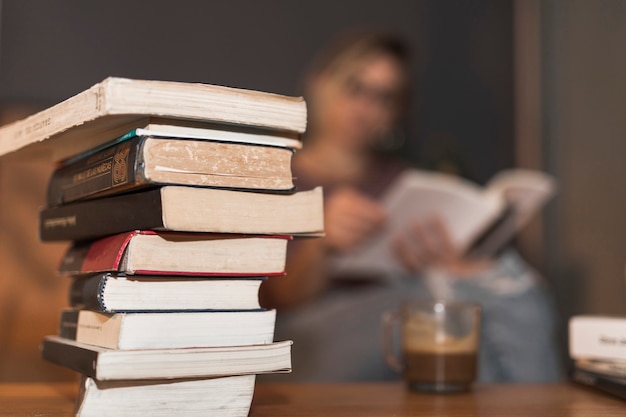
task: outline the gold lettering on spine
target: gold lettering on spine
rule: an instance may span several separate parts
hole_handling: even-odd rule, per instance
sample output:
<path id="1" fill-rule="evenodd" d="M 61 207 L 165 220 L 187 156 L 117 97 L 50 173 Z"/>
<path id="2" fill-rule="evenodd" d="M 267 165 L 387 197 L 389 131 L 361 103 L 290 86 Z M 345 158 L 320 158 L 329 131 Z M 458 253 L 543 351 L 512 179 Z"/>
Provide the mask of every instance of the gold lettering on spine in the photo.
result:
<path id="1" fill-rule="evenodd" d="M 89 180 L 91 178 L 99 176 L 104 175 L 111 171 L 112 165 L 112 161 L 105 161 L 95 167 L 92 167 L 77 173 L 72 176 L 72 183 L 74 184 Z"/>
<path id="2" fill-rule="evenodd" d="M 69 216 L 47 219 L 44 222 L 44 228 L 47 229 L 60 227 L 62 228 L 69 227 L 77 225 L 77 220 L 75 215 Z"/>
<path id="3" fill-rule="evenodd" d="M 130 150 L 130 144 L 126 143 L 119 147 L 113 158 L 113 163 L 112 174 L 113 172 L 112 183 L 116 185 L 122 184 L 128 182 L 128 161 Z"/>

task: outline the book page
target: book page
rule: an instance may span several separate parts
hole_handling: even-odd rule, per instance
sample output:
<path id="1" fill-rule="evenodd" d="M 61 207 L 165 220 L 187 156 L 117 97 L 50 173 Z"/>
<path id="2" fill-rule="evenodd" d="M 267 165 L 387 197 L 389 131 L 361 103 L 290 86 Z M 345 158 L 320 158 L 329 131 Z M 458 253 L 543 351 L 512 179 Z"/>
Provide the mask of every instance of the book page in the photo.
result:
<path id="1" fill-rule="evenodd" d="M 473 241 L 493 220 L 497 218 L 504 207 L 504 202 L 498 195 L 485 193 L 482 188 L 468 181 L 446 174 L 415 170 L 408 170 L 400 176 L 385 195 L 382 201 L 388 213 L 388 221 L 383 230 L 363 246 L 350 253 L 339 256 L 333 260 L 333 269 L 338 275 L 381 274 L 395 274 L 405 272 L 392 250 L 392 240 L 396 237 L 410 232 L 411 226 L 417 222 L 438 217 L 446 226 L 453 244 L 463 253 Z"/>

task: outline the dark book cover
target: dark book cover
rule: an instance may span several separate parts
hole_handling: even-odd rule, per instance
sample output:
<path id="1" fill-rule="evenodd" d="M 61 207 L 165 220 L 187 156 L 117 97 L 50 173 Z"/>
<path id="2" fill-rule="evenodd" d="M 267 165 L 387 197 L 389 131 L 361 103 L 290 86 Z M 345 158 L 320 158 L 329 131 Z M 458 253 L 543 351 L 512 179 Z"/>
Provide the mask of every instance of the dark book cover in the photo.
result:
<path id="1" fill-rule="evenodd" d="M 76 309 L 64 309 L 61 313 L 59 323 L 58 333 L 60 337 L 72 340 L 76 340 L 77 334 L 77 329 L 78 321 L 80 310 Z"/>
<path id="2" fill-rule="evenodd" d="M 84 156 L 55 170 L 48 184 L 47 201 L 47 206 L 54 206 L 106 192 L 122 192 L 130 188 L 135 188 L 148 185 L 142 175 L 142 168 L 138 161 L 141 145 L 145 138 L 140 136 L 136 136 L 108 147 L 92 154 L 88 153 Z"/>
<path id="3" fill-rule="evenodd" d="M 575 368 L 572 374 L 572 380 L 578 383 L 595 389 L 622 399 L 622 400 L 626 400 L 626 378 L 620 378 Z"/>
<path id="4" fill-rule="evenodd" d="M 99 352 L 96 350 L 86 349 L 75 345 L 69 344 L 59 343 L 54 340 L 49 338 L 45 338 L 40 346 L 41 357 L 45 360 L 70 369 L 90 377 L 97 378 L 96 374 Z M 76 338 L 67 338 L 73 340 Z"/>
<path id="5" fill-rule="evenodd" d="M 125 194 L 72 203 L 60 206 L 45 208 L 40 212 L 40 238 L 44 241 L 72 240 L 76 241 L 92 239 L 138 229 L 154 229 L 163 227 L 161 196 L 161 190 L 157 188 L 149 191 Z"/>

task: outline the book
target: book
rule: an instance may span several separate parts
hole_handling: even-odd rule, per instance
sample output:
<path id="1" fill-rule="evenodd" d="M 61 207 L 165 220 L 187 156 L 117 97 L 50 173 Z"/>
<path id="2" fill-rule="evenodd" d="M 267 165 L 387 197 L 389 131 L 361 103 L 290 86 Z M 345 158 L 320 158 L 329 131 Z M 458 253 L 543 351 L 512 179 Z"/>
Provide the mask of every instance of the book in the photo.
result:
<path id="1" fill-rule="evenodd" d="M 601 392 L 626 400 L 626 378 L 618 378 L 592 372 L 581 369 L 574 369 L 572 376 L 573 381 Z"/>
<path id="2" fill-rule="evenodd" d="M 586 359 L 576 359 L 574 362 L 575 367 L 582 370 L 611 377 L 626 378 L 626 360 L 621 361 L 619 360 Z"/>
<path id="3" fill-rule="evenodd" d="M 59 325 L 59 336 L 68 339 L 87 344 L 113 349 L 157 349 L 231 346 L 273 343 L 275 310 L 242 311 L 234 312 L 170 312 L 124 313 L 107 314 L 86 310 L 65 309 L 61 313 Z"/>
<path id="4" fill-rule="evenodd" d="M 126 192 L 166 184 L 284 192 L 291 192 L 294 188 L 291 170 L 292 149 L 283 147 L 179 138 L 144 136 L 134 136 L 94 153 L 89 152 L 56 169 L 49 182 L 47 196 L 47 206 L 54 206 L 76 200 Z"/>
<path id="5" fill-rule="evenodd" d="M 276 342 L 268 344 L 227 347 L 126 350 L 109 349 L 76 342 L 56 336 L 46 336 L 43 341 L 41 347 L 42 358 L 58 365 L 63 366 L 100 381 L 193 378 L 202 378 L 235 375 L 287 372 L 291 371 L 291 341 Z"/>
<path id="6" fill-rule="evenodd" d="M 56 205 L 82 198 L 127 191 L 156 184 L 169 184 L 190 185 L 286 192 L 293 189 L 290 163 L 293 149 L 283 147 L 203 140 L 146 136 L 135 136 L 94 153 L 89 152 L 57 169 L 52 176 L 48 192 L 48 205 Z"/>
<path id="7" fill-rule="evenodd" d="M 124 312 L 177 311 L 242 310 L 253 310 L 261 308 L 258 296 L 260 286 L 264 279 L 263 277 L 226 279 L 222 278 L 198 278 L 167 276 L 127 276 L 109 272 L 92 275 L 74 277 L 69 291 L 70 307 L 107 313 Z"/>
<path id="8" fill-rule="evenodd" d="M 23 119 L 0 128 L 0 156 L 19 151 L 23 155 L 48 153 L 55 160 L 61 160 L 98 146 L 135 128 L 140 128 L 153 120 L 168 124 L 172 120 L 178 120 L 258 127 L 273 130 L 301 133 L 306 129 L 306 105 L 302 97 L 289 97 L 275 94 L 204 84 L 167 81 L 139 80 L 110 77 L 56 105 Z"/>
<path id="9" fill-rule="evenodd" d="M 212 276 L 257 276 L 280 275 L 284 274 L 288 236 L 268 236 L 224 234 L 160 232 L 146 230 L 137 230 L 105 237 L 92 241 L 79 241 L 70 246 L 62 259 L 59 269 L 61 273 L 67 275 L 90 274 L 102 272 L 118 272 L 130 275 L 138 274 L 149 275 L 189 275 Z"/>
<path id="10" fill-rule="evenodd" d="M 302 142 L 299 134 L 281 130 L 273 130 L 255 127 L 231 125 L 203 122 L 194 122 L 183 120 L 168 120 L 169 124 L 163 122 L 161 118 L 149 118 L 152 122 L 126 132 L 112 141 L 103 143 L 77 155 L 67 158 L 62 162 L 71 162 L 82 155 L 97 152 L 105 148 L 133 137 L 142 136 L 196 140 L 207 140 L 220 142 L 262 145 L 289 148 L 293 150 L 302 149 Z"/>
<path id="11" fill-rule="evenodd" d="M 348 275 L 404 273 L 404 269 L 392 250 L 392 239 L 407 234 L 413 221 L 440 219 L 446 228 L 451 242 L 458 252 L 473 257 L 492 257 L 511 240 L 515 235 L 550 198 L 555 193 L 555 183 L 552 177 L 540 172 L 518 169 L 507 170 L 497 174 L 485 187 L 455 176 L 443 173 L 409 169 L 400 175 L 382 197 L 382 203 L 388 214 L 388 220 L 381 231 L 367 242 L 349 253 L 340 254 L 333 259 L 333 269 L 339 274 Z"/>
<path id="12" fill-rule="evenodd" d="M 587 315 L 572 316 L 569 320 L 569 353 L 571 358 L 576 359 L 593 359 L 616 360 L 626 361 L 626 317 L 618 317 Z"/>
<path id="13" fill-rule="evenodd" d="M 185 186 L 165 186 L 153 190 L 110 196 L 43 209 L 40 214 L 40 238 L 45 241 L 70 240 L 86 240 L 138 229 L 149 229 L 191 232 L 269 234 L 320 234 L 323 230 L 322 188 L 285 195 L 247 192 Z"/>
<path id="14" fill-rule="evenodd" d="M 246 417 L 249 413 L 254 391 L 255 375 L 242 375 L 217 378 L 144 381 L 99 381 L 89 377 L 81 377 L 75 417 L 169 417 L 179 415 L 190 417 L 218 416 L 223 417 Z"/>

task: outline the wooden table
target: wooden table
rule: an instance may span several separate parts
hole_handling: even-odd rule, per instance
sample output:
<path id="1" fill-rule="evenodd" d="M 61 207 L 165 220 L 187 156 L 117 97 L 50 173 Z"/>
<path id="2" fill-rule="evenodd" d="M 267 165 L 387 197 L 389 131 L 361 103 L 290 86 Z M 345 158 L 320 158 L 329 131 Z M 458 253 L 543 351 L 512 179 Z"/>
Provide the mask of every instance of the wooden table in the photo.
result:
<path id="1" fill-rule="evenodd" d="M 433 416 L 460 417 L 484 416 L 529 417 L 609 417 L 626 416 L 626 402 L 575 385 L 565 384 L 539 385 L 478 385 L 472 393 L 440 395 L 410 393 L 399 383 L 336 384 L 257 384 L 250 417 L 358 416 L 373 417 Z M 47 416 L 72 417 L 76 390 L 76 384 L 0 384 L 0 417 Z"/>

